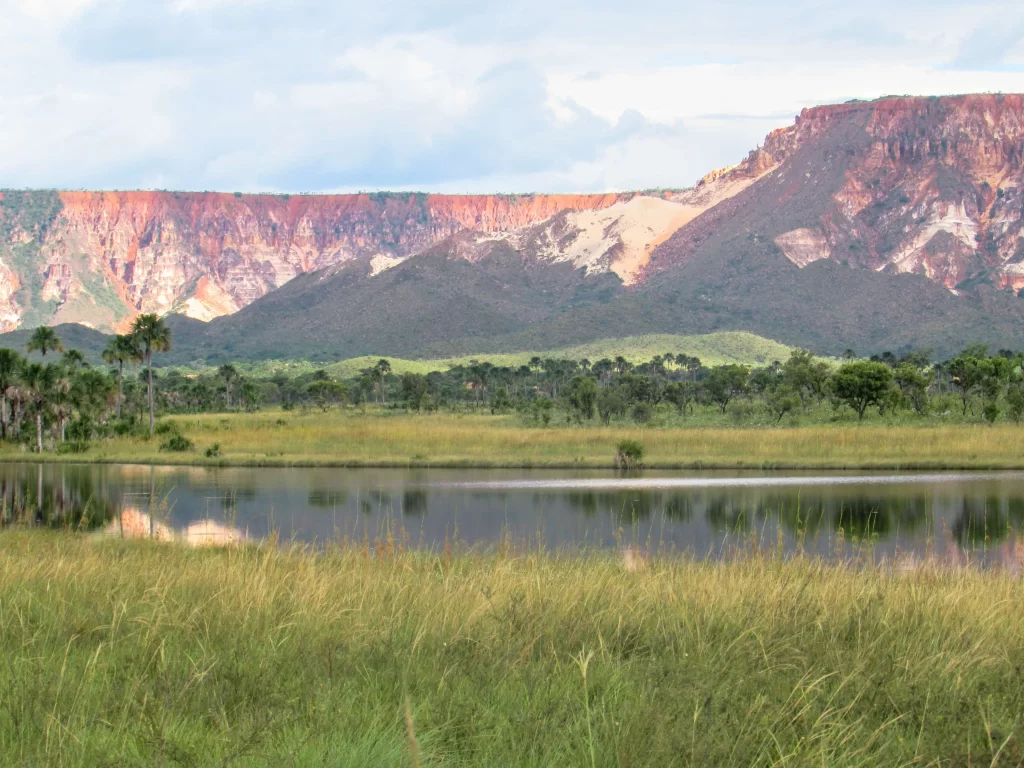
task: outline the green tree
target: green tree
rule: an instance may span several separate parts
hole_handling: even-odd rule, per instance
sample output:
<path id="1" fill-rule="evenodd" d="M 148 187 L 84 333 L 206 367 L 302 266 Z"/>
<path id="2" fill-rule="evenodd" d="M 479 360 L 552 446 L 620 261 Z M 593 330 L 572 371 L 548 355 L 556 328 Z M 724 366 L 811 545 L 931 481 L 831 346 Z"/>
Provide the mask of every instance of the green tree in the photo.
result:
<path id="1" fill-rule="evenodd" d="M 82 352 L 76 349 L 69 349 L 63 352 L 61 360 L 61 364 L 67 371 L 72 372 L 88 367 L 88 364 Z"/>
<path id="2" fill-rule="evenodd" d="M 232 391 L 234 382 L 239 378 L 239 374 L 236 368 L 231 364 L 224 364 L 218 370 L 218 376 L 224 381 L 225 389 L 225 398 L 227 410 L 230 410 L 232 406 Z"/>
<path id="3" fill-rule="evenodd" d="M 860 361 L 843 364 L 833 375 L 830 383 L 832 394 L 837 400 L 846 404 L 856 411 L 860 421 L 869 405 L 886 405 L 893 389 L 893 372 L 889 366 L 881 362 Z"/>
<path id="4" fill-rule="evenodd" d="M 1008 414 L 1015 423 L 1020 423 L 1024 415 L 1024 385 L 1020 382 L 1016 382 L 1008 388 L 1006 395 L 1006 400 L 1008 408 Z"/>
<path id="5" fill-rule="evenodd" d="M 971 395 L 980 388 L 989 374 L 989 367 L 987 363 L 987 347 L 980 345 L 976 345 L 965 350 L 957 357 L 949 361 L 945 367 L 951 378 L 953 387 L 959 391 L 962 402 L 962 415 L 966 416 Z"/>
<path id="6" fill-rule="evenodd" d="M 827 393 L 827 382 L 831 372 L 827 362 L 817 358 L 807 350 L 797 350 L 792 351 L 788 360 L 783 364 L 782 373 L 786 382 L 793 391 L 800 396 L 801 405 L 805 405 L 807 397 L 813 397 L 820 402 Z"/>
<path id="7" fill-rule="evenodd" d="M 725 414 L 728 404 L 737 396 L 745 393 L 750 370 L 746 365 L 729 364 L 713 368 L 704 383 L 708 398 L 720 408 L 721 413 Z"/>
<path id="8" fill-rule="evenodd" d="M 162 318 L 155 314 L 143 314 L 136 319 L 132 328 L 132 335 L 147 368 L 147 387 L 149 414 L 149 431 L 151 440 L 154 434 L 154 395 L 152 365 L 152 360 L 155 353 L 167 351 L 171 346 L 171 332 Z"/>
<path id="9" fill-rule="evenodd" d="M 669 402 L 676 406 L 680 414 L 685 417 L 687 409 L 695 400 L 697 395 L 697 386 L 691 382 L 673 382 L 666 387 L 665 394 L 665 399 Z"/>
<path id="10" fill-rule="evenodd" d="M 0 352 L 0 439 L 7 440 L 9 418 L 8 409 L 8 392 L 18 381 L 25 360 L 14 349 L 2 348 Z"/>
<path id="11" fill-rule="evenodd" d="M 256 383 L 246 378 L 240 378 L 239 395 L 240 403 L 245 412 L 253 412 L 257 410 L 262 396 L 261 390 Z"/>
<path id="12" fill-rule="evenodd" d="M 540 422 L 544 426 L 548 426 L 551 420 L 554 403 L 548 397 L 538 397 L 531 402 L 531 411 L 534 419 Z"/>
<path id="13" fill-rule="evenodd" d="M 767 390 L 765 398 L 765 402 L 769 410 L 776 418 L 776 424 L 779 424 L 784 416 L 796 408 L 800 405 L 800 399 L 797 393 L 792 387 L 787 384 L 781 384 Z"/>
<path id="14" fill-rule="evenodd" d="M 492 414 L 503 413 L 511 409 L 513 404 L 510 398 L 506 387 L 502 386 L 496 389 L 490 403 L 490 409 Z"/>
<path id="15" fill-rule="evenodd" d="M 625 415 L 628 407 L 628 401 L 621 387 L 612 385 L 600 387 L 598 394 L 596 404 L 602 422 L 607 425 L 614 418 L 620 418 Z"/>
<path id="16" fill-rule="evenodd" d="M 391 363 L 386 359 L 379 359 L 372 370 L 371 375 L 378 385 L 380 393 L 380 402 L 384 405 L 386 402 L 385 384 L 388 376 L 392 371 Z"/>
<path id="17" fill-rule="evenodd" d="M 317 380 L 308 384 L 306 388 L 306 392 L 313 400 L 315 404 L 325 412 L 329 410 L 332 405 L 343 402 L 347 394 L 347 387 L 343 384 L 330 380 Z"/>
<path id="18" fill-rule="evenodd" d="M 63 352 L 64 348 L 61 341 L 52 328 L 48 326 L 40 326 L 35 329 L 26 345 L 26 350 L 29 352 L 38 351 L 44 359 L 47 352 L 52 351 Z"/>
<path id="19" fill-rule="evenodd" d="M 420 411 L 423 399 L 427 392 L 427 382 L 426 377 L 420 374 L 406 373 L 401 378 L 401 389 L 403 399 L 410 410 Z"/>
<path id="20" fill-rule="evenodd" d="M 61 442 L 65 442 L 66 428 L 67 424 L 73 414 L 75 404 L 72 395 L 72 383 L 67 370 L 62 364 L 60 367 L 54 367 L 56 375 L 49 391 L 49 406 L 57 422 L 59 430 L 59 437 Z"/>
<path id="21" fill-rule="evenodd" d="M 139 360 L 141 356 L 135 338 L 128 334 L 119 334 L 110 339 L 102 354 L 103 361 L 109 365 L 117 364 L 118 368 L 117 384 L 118 388 L 116 408 L 116 418 L 120 421 L 123 398 L 123 370 L 126 363 Z"/>
<path id="22" fill-rule="evenodd" d="M 52 396 L 52 392 L 58 380 L 58 372 L 54 366 L 46 364 L 29 363 L 24 366 L 22 373 L 23 396 L 36 425 L 36 449 L 38 453 L 42 453 L 42 433 L 43 415 Z"/>
<path id="23" fill-rule="evenodd" d="M 593 419 L 598 396 L 598 388 L 595 380 L 589 376 L 575 376 L 570 383 L 568 394 L 568 400 L 571 408 L 578 420 L 589 420 Z"/>
<path id="24" fill-rule="evenodd" d="M 904 400 L 909 403 L 918 414 L 922 415 L 928 412 L 928 390 L 933 378 L 932 374 L 924 371 L 909 362 L 900 362 L 893 370 L 894 380 Z"/>
<path id="25" fill-rule="evenodd" d="M 109 411 L 110 403 L 115 394 L 115 388 L 111 377 L 101 370 L 93 369 L 86 369 L 76 376 L 72 384 L 71 397 L 82 423 L 93 424 Z M 89 439 L 87 435 L 84 439 Z"/>

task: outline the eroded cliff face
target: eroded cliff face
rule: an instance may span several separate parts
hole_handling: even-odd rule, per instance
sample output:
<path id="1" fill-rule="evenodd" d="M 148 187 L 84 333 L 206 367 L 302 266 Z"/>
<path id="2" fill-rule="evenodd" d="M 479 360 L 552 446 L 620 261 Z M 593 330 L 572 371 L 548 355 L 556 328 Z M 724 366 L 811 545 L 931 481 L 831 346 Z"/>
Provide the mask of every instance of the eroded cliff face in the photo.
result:
<path id="1" fill-rule="evenodd" d="M 236 311 L 301 273 L 354 259 L 388 266 L 464 229 L 490 233 L 530 226 L 566 210 L 595 210 L 615 205 L 618 195 L 456 196 L 404 194 L 305 196 L 153 192 L 0 192 L 0 330 L 10 330 L 22 324 L 78 322 L 100 328 L 123 328 L 137 313 L 178 311 L 205 320 Z"/>
<path id="2" fill-rule="evenodd" d="M 744 193 L 715 206 L 676 233 L 666 247 L 657 252 L 647 275 L 672 269 L 710 245 L 741 236 L 770 239 L 799 268 L 825 258 L 872 270 L 926 275 L 953 290 L 965 290 L 980 284 L 1024 288 L 1024 200 L 1021 190 L 1024 179 L 1024 98 L 1017 95 L 975 95 L 937 98 L 896 98 L 806 109 L 790 127 L 775 131 L 739 165 L 708 176 L 689 195 L 730 183 L 746 185 Z"/>
<path id="3" fill-rule="evenodd" d="M 78 322 L 104 329 L 125 327 L 137 313 L 178 311 L 205 320 L 236 312 L 299 274 L 329 266 L 365 262 L 367 275 L 377 275 L 457 234 L 449 252 L 472 262 L 496 251 L 593 274 L 612 272 L 627 285 L 638 284 L 704 255 L 709 270 L 763 243 L 801 269 L 826 259 L 873 271 L 922 274 L 957 292 L 983 285 L 1024 289 L 1024 97 L 980 95 L 940 98 L 896 98 L 806 109 L 791 126 L 775 130 L 738 165 L 710 173 L 690 189 L 651 196 L 641 194 L 494 196 L 398 194 L 307 196 L 148 192 L 0 192 L 0 331 L 42 323 Z"/>

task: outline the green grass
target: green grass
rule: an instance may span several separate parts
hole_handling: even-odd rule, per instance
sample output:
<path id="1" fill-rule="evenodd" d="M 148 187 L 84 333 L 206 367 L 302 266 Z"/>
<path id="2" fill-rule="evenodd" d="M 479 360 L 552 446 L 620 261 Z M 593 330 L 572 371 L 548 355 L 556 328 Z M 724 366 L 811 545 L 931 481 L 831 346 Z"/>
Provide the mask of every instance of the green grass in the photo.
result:
<path id="1" fill-rule="evenodd" d="M 791 352 L 791 347 L 745 332 L 718 332 L 709 334 L 690 336 L 659 334 L 602 340 L 582 345 L 549 350 L 516 352 L 504 354 L 482 353 L 478 355 L 420 360 L 409 360 L 379 355 L 369 355 L 328 364 L 305 361 L 266 361 L 251 363 L 239 363 L 236 367 L 247 375 L 267 376 L 282 372 L 292 376 L 310 373 L 322 367 L 335 378 L 352 378 L 364 369 L 371 367 L 382 357 L 387 357 L 396 374 L 413 373 L 423 374 L 444 370 L 473 361 L 489 362 L 496 366 L 519 366 L 527 364 L 532 357 L 581 360 L 585 358 L 595 362 L 600 359 L 622 356 L 632 363 L 641 363 L 668 352 L 699 357 L 704 364 L 710 366 L 734 363 L 763 366 L 776 360 L 785 361 Z M 199 368 L 177 367 L 184 372 L 210 371 L 214 368 Z"/>
<path id="2" fill-rule="evenodd" d="M 594 555 L 413 553 L 386 546 L 372 558 L 359 545 L 313 554 L 273 547 L 207 550 L 16 530 L 0 533 L 0 632 L 5 668 L 0 678 L 0 763 L 7 765 L 684 766 L 728 765 L 939 766 L 1021 764 L 1024 675 L 1024 586 L 1018 576 L 968 569 L 901 572 L 868 565 L 834 565 L 751 554 L 718 565 L 656 558 L 644 569 L 630 573 L 616 557 Z"/>
<path id="3" fill-rule="evenodd" d="M 195 444 L 193 452 L 159 452 L 160 437 L 153 441 L 119 438 L 96 442 L 84 453 L 57 455 L 45 452 L 40 458 L 45 461 L 264 465 L 598 467 L 612 469 L 617 446 L 623 440 L 638 440 L 644 448 L 644 465 L 653 468 L 1024 468 L 1024 430 L 1018 425 L 926 422 L 922 425 L 849 422 L 788 427 L 730 426 L 728 417 L 711 424 L 641 428 L 631 423 L 543 428 L 525 425 L 519 415 L 461 414 L 407 414 L 400 412 L 331 411 L 327 413 L 270 411 L 251 414 L 213 414 L 171 417 Z M 12 443 L 0 447 L 0 460 L 20 461 L 37 459 Z M 220 457 L 208 459 L 202 453 L 214 443 L 220 446 Z"/>

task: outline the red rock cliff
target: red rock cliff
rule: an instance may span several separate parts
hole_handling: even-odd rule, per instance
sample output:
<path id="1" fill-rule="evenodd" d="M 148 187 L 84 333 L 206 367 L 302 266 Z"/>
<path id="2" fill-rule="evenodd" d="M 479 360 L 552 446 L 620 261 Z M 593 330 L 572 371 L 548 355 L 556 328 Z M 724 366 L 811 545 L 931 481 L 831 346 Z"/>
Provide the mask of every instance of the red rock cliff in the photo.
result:
<path id="1" fill-rule="evenodd" d="M 610 206 L 620 198 L 615 195 L 464 196 L 408 194 L 373 194 L 306 196 L 155 192 L 60 192 L 54 219 L 38 226 L 38 199 L 48 193 L 10 194 L 0 210 L 0 330 L 8 330 L 24 322 L 82 322 L 99 327 L 122 327 L 136 312 L 178 310 L 203 319 L 233 312 L 301 273 L 352 259 L 371 261 L 375 256 L 402 257 L 424 249 L 464 228 L 490 232 L 532 225 L 566 209 L 592 209 Z"/>
<path id="2" fill-rule="evenodd" d="M 732 182 L 750 182 L 742 194 L 717 206 L 682 229 L 655 254 L 649 273 L 670 269 L 730 237 L 769 237 L 800 268 L 825 257 L 877 271 L 920 273 L 959 291 L 983 284 L 1024 288 L 1024 241 L 1021 236 L 1024 213 L 1024 97 L 1017 95 L 969 95 L 937 98 L 894 98 L 804 109 L 792 126 L 771 132 L 763 144 L 737 166 L 706 177 L 696 189 Z"/>

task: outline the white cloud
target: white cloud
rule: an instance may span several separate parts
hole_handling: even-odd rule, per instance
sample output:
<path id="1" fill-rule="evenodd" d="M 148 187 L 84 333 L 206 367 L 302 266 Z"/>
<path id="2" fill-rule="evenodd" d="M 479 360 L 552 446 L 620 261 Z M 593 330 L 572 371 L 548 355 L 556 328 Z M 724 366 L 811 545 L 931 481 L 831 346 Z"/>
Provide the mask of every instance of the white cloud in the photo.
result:
<path id="1" fill-rule="evenodd" d="M 772 128 L 786 123 L 805 105 L 895 93 L 933 94 L 980 91 L 1024 91 L 1024 8 L 1009 2 L 970 3 L 937 0 L 761 3 L 721 0 L 717 3 L 653 0 L 628 8 L 612 0 L 525 0 L 512 6 L 489 6 L 467 0 L 347 6 L 304 0 L 0 0 L 0 186 L 131 187 L 145 186 L 294 191 L 395 188 L 459 191 L 581 191 L 687 185 L 713 167 L 737 161 Z"/>

